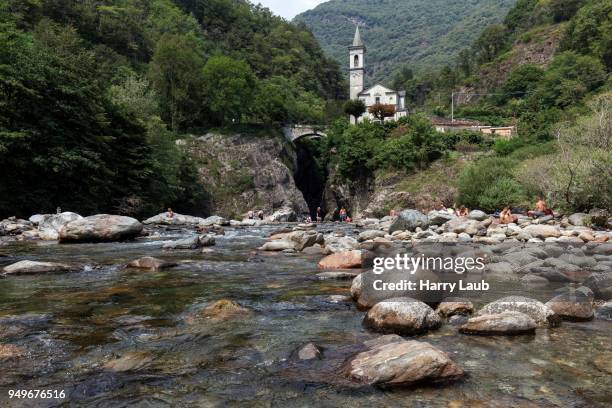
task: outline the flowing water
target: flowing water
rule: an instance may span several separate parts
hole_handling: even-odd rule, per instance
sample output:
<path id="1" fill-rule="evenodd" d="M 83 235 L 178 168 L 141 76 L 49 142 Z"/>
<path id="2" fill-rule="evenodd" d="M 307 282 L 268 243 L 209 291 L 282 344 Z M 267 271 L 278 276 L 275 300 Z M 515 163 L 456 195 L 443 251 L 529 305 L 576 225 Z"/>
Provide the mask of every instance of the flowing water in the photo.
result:
<path id="1" fill-rule="evenodd" d="M 583 323 L 565 323 L 559 328 L 538 330 L 536 335 L 505 338 L 459 335 L 455 326 L 447 325 L 417 339 L 431 343 L 450 354 L 469 375 L 463 381 L 442 386 L 389 390 L 352 385 L 339 375 L 339 368 L 348 357 L 363 349 L 362 342 L 379 336 L 362 328 L 363 315 L 348 298 L 350 282 L 315 280 L 317 256 L 257 253 L 272 227 L 228 229 L 210 252 L 177 251 L 165 253 L 160 247 L 166 242 L 186 236 L 185 230 L 128 243 L 65 245 L 44 242 L 14 243 L 0 247 L 0 267 L 23 259 L 73 262 L 86 265 L 84 272 L 59 275 L 12 277 L 0 280 L 0 345 L 15 345 L 23 355 L 0 360 L 0 406 L 200 406 L 363 407 L 531 406 L 590 407 L 612 405 L 612 377 L 595 367 L 594 358 L 612 358 L 611 323 L 600 320 Z M 209 302 L 229 298 L 252 310 L 251 314 L 220 322 L 191 318 Z M 145 254 L 179 263 L 174 267 L 156 273 L 124 269 L 126 263 Z M 9 390 L 64 390 L 65 399 L 9 399 Z M 295 351 L 310 341 L 324 348 L 322 360 L 298 361 Z M 509 294 L 520 294 L 520 288 L 499 284 L 490 294 L 492 299 Z M 128 360 L 128 368 L 109 368 L 108 362 L 121 357 Z M 552 296 L 544 291 L 531 296 L 546 300 Z"/>

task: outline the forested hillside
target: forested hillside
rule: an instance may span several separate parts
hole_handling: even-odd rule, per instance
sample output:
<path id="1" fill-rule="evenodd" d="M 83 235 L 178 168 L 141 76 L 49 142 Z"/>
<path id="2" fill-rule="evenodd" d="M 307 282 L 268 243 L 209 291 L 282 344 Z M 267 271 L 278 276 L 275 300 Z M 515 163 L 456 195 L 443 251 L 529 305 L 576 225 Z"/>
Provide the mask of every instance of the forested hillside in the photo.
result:
<path id="1" fill-rule="evenodd" d="M 342 76 L 336 63 L 325 56 L 310 32 L 274 16 L 267 10 L 241 0 L 110 0 L 94 2 L 45 0 L 5 0 L 0 3 L 0 209 L 0 215 L 26 215 L 42 211 L 54 211 L 56 206 L 84 213 L 108 211 L 139 215 L 161 210 L 164 206 L 173 206 L 179 210 L 205 209 L 206 195 L 195 183 L 196 172 L 191 162 L 176 147 L 174 141 L 181 133 L 248 121 L 257 123 L 322 121 L 327 100 L 343 96 Z"/>
<path id="2" fill-rule="evenodd" d="M 472 46 L 462 51 L 457 59 L 440 69 L 415 75 L 407 69 L 400 71 L 393 79 L 395 87 L 407 89 L 407 98 L 413 109 L 440 116 L 450 116 L 451 94 L 455 92 L 455 116 L 479 120 L 488 125 L 517 125 L 518 136 L 511 140 L 498 140 L 494 146 L 494 158 L 479 161 L 465 170 L 459 181 L 459 200 L 465 204 L 491 210 L 506 205 L 527 205 L 537 195 L 546 196 L 552 204 L 560 208 L 582 210 L 594 207 L 611 207 L 612 200 L 612 0 L 519 0 L 501 23 L 487 27 Z"/>
<path id="3" fill-rule="evenodd" d="M 347 60 L 347 47 L 351 42 L 355 24 L 359 24 L 368 50 L 367 59 L 367 74 L 370 81 L 380 81 L 386 79 L 403 64 L 407 64 L 414 72 L 444 64 L 457 56 L 460 51 L 471 44 L 485 27 L 491 24 L 501 22 L 506 13 L 516 0 L 379 0 L 333 0 L 322 4 L 296 17 L 296 21 L 305 23 L 320 41 L 325 49 L 342 64 Z"/>

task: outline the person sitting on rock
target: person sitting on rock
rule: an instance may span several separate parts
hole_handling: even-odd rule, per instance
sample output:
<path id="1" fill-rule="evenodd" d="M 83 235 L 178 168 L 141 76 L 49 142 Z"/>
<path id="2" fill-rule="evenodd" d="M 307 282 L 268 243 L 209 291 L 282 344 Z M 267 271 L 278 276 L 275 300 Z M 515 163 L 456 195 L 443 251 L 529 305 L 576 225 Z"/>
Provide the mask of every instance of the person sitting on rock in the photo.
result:
<path id="1" fill-rule="evenodd" d="M 509 207 L 505 207 L 501 212 L 499 215 L 499 220 L 500 224 L 506 224 L 515 223 L 518 221 L 518 217 L 512 214 L 511 209 L 510 211 Z"/>
<path id="2" fill-rule="evenodd" d="M 391 209 L 389 214 L 392 218 L 393 217 L 397 216 L 397 213 L 395 209 Z"/>
<path id="3" fill-rule="evenodd" d="M 459 217 L 466 217 L 469 213 L 469 209 L 462 205 L 457 211 L 456 209 L 456 215 Z"/>
<path id="4" fill-rule="evenodd" d="M 251 210 L 249 210 L 247 214 L 247 216 L 249 220 L 253 220 L 254 218 L 254 212 Z"/>
<path id="5" fill-rule="evenodd" d="M 549 215 L 554 215 L 552 210 L 548 208 L 546 202 L 543 198 L 539 197 L 537 202 L 536 203 L 536 210 L 534 211 L 528 211 L 528 216 L 532 217 L 533 218 L 537 218 Z"/>
<path id="6" fill-rule="evenodd" d="M 341 222 L 345 222 L 347 219 L 347 212 L 345 208 L 341 208 L 339 214 L 340 220 Z"/>
<path id="7" fill-rule="evenodd" d="M 318 222 L 322 222 L 322 211 L 321 207 L 317 207 L 316 212 L 316 221 Z"/>
<path id="8" fill-rule="evenodd" d="M 264 214 L 263 210 L 260 210 L 258 213 L 258 217 L 260 220 L 264 220 Z"/>
<path id="9" fill-rule="evenodd" d="M 305 223 L 309 224 L 312 223 L 312 219 L 310 215 L 308 215 L 305 220 Z"/>
<path id="10" fill-rule="evenodd" d="M 174 213 L 172 209 L 173 208 L 168 208 L 167 211 L 166 215 L 168 219 L 169 217 L 171 220 L 174 216 Z"/>

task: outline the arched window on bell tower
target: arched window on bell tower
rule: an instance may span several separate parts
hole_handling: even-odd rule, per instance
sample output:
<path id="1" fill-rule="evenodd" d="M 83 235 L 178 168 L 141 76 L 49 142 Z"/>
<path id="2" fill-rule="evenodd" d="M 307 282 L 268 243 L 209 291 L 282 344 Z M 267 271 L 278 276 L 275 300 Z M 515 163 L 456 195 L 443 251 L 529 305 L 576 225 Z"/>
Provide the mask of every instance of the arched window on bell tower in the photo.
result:
<path id="1" fill-rule="evenodd" d="M 360 56 L 356 55 L 354 57 L 354 66 L 355 68 L 359 67 L 359 57 Z"/>

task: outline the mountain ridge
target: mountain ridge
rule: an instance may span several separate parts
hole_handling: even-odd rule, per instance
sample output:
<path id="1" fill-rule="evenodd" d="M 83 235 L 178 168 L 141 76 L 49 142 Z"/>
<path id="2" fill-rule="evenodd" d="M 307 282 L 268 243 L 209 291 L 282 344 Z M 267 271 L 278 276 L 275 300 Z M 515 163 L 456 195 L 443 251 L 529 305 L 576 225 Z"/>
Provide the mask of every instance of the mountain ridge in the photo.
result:
<path id="1" fill-rule="evenodd" d="M 354 27 L 358 23 L 368 52 L 366 57 L 367 71 L 367 80 L 369 84 L 388 80 L 393 72 L 397 71 L 401 66 L 407 64 L 415 71 L 422 71 L 450 61 L 464 48 L 470 45 L 478 36 L 482 30 L 491 24 L 500 22 L 516 0 L 458 0 L 449 4 L 444 0 L 381 0 L 374 2 L 366 0 L 331 0 L 295 17 L 294 22 L 303 23 L 310 28 L 326 52 L 342 64 L 345 64 L 346 50 L 353 37 Z"/>

